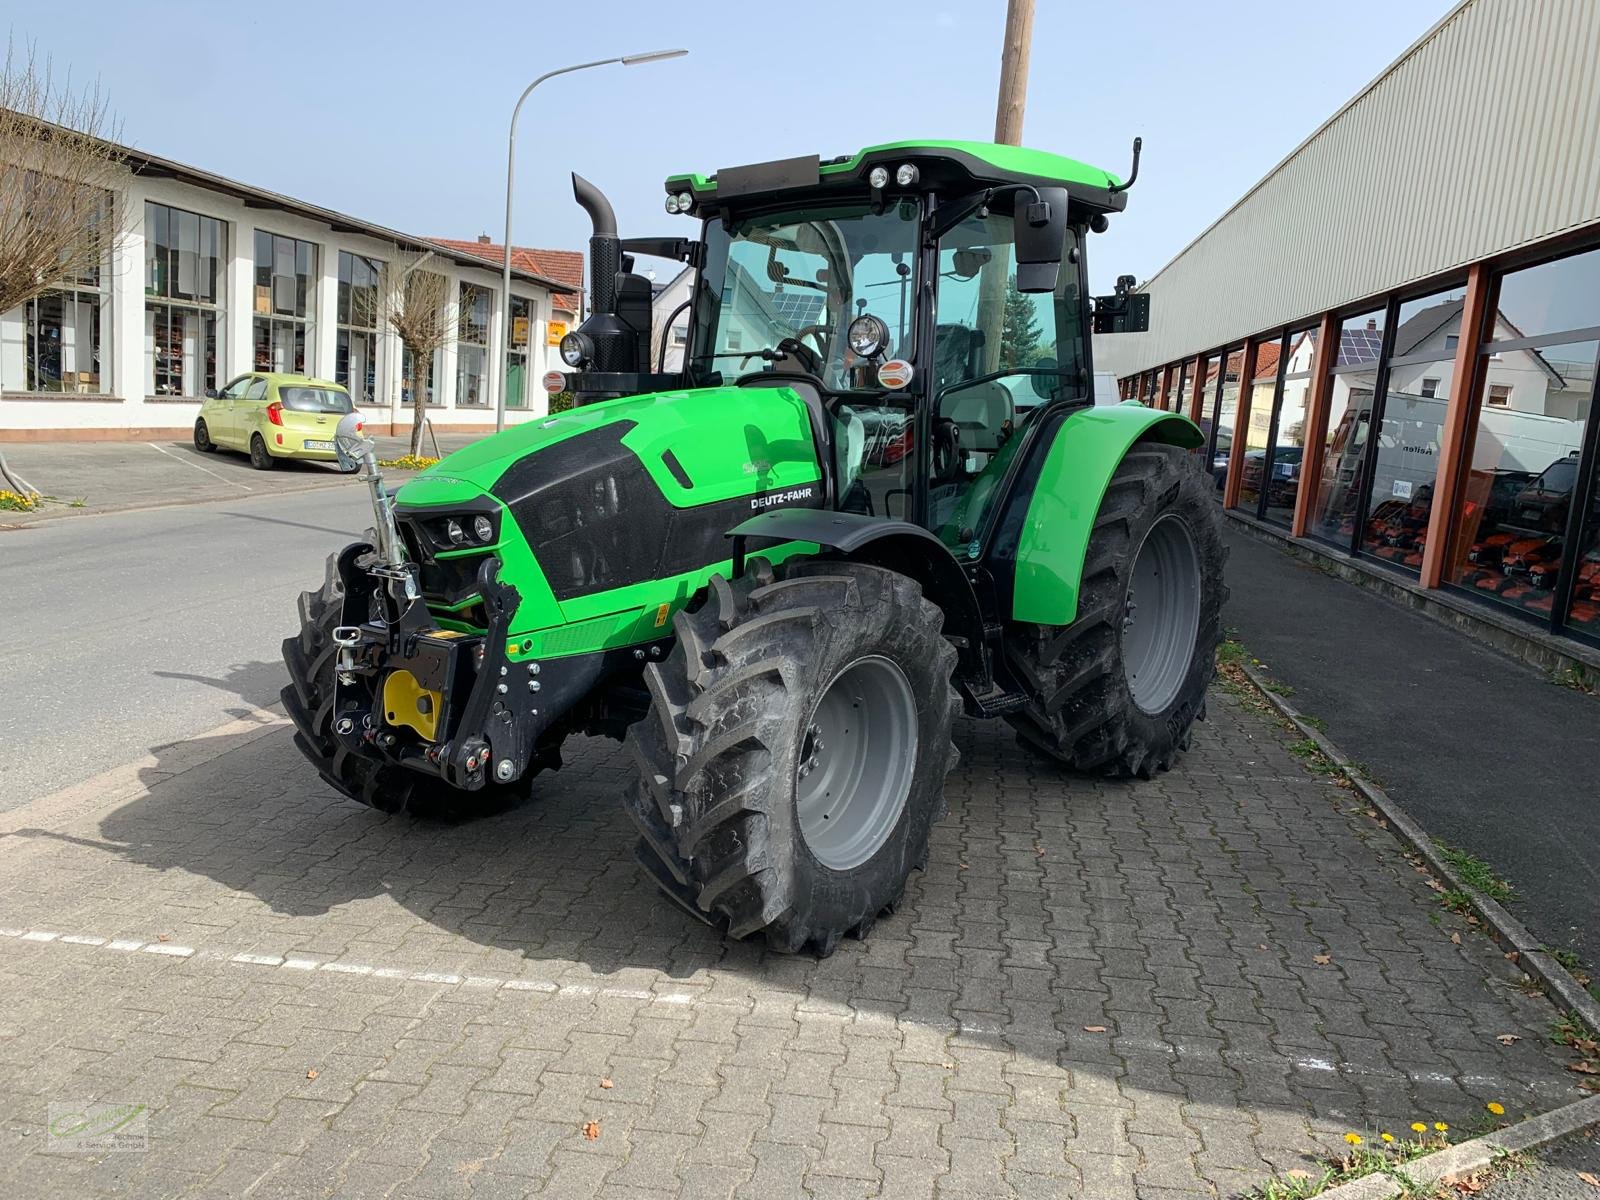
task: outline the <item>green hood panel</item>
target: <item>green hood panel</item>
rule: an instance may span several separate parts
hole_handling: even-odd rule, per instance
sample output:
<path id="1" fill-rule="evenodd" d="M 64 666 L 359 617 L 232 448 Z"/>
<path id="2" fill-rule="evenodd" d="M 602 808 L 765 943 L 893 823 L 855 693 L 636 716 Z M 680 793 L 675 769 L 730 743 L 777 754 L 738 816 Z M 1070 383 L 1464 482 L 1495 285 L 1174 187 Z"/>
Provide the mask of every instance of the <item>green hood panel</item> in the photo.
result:
<path id="1" fill-rule="evenodd" d="M 489 550 L 502 557 L 502 578 L 516 587 L 523 598 L 512 626 L 512 658 L 588 653 L 670 635 L 670 616 L 704 586 L 712 572 L 729 570 L 724 532 L 746 518 L 758 503 L 821 503 L 820 471 L 808 411 L 798 395 L 786 387 L 718 387 L 620 398 L 519 425 L 465 447 L 404 485 L 395 497 L 403 510 L 442 510 L 491 497 L 501 508 L 499 542 Z M 782 558 L 798 546 L 768 556 Z"/>
<path id="2" fill-rule="evenodd" d="M 626 420 L 635 426 L 623 437 L 673 505 L 683 507 L 817 481 L 819 474 L 808 414 L 799 397 L 788 388 L 744 388 L 728 386 L 654 393 L 606 401 L 515 426 L 458 450 L 402 487 L 397 499 L 406 505 L 446 505 L 491 490 L 511 466 L 534 453 L 579 434 Z M 670 451 L 690 484 L 686 488 L 665 456 Z"/>

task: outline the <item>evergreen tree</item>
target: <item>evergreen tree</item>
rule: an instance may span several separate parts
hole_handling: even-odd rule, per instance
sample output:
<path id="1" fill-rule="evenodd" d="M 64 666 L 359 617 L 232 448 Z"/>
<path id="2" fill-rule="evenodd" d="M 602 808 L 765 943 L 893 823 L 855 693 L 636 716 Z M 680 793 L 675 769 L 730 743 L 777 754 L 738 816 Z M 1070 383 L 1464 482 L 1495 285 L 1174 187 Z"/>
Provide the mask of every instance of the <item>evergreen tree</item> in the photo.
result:
<path id="1" fill-rule="evenodd" d="M 1008 281 L 1004 302 L 1001 338 L 1000 363 L 1003 370 L 1031 366 L 1038 360 L 1041 331 L 1038 325 L 1032 296 L 1021 292 L 1013 278 Z"/>

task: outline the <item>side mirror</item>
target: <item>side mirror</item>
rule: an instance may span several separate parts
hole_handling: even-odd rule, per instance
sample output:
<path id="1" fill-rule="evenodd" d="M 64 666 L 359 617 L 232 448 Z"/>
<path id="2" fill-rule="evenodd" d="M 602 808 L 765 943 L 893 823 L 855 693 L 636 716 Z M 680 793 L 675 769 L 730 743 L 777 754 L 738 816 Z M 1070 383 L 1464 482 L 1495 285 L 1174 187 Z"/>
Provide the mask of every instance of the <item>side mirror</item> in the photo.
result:
<path id="1" fill-rule="evenodd" d="M 1017 260 L 1017 287 L 1023 293 L 1049 293 L 1056 289 L 1066 238 L 1069 200 L 1066 189 L 1059 187 L 1041 187 L 1036 189 L 1018 188 L 1014 201 L 1014 237 Z"/>
<path id="2" fill-rule="evenodd" d="M 344 415 L 337 424 L 333 439 L 335 454 L 341 468 L 347 472 L 356 470 L 365 463 L 371 467 L 376 462 L 368 463 L 368 459 L 373 457 L 374 442 L 363 435 L 361 415 L 355 411 Z"/>
<path id="3" fill-rule="evenodd" d="M 207 388 L 204 394 L 206 398 L 215 399 L 221 397 L 217 388 Z"/>

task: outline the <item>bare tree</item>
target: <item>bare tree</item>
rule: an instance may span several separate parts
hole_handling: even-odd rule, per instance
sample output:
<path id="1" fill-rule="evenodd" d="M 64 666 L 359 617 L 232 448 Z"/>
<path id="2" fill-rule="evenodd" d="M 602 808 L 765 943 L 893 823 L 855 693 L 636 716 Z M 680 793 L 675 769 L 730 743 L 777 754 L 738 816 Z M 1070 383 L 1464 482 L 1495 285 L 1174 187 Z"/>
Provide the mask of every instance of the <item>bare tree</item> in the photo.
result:
<path id="1" fill-rule="evenodd" d="M 61 281 L 80 278 L 105 269 L 122 230 L 113 193 L 122 171 L 118 134 L 98 86 L 81 89 L 55 79 L 50 62 L 8 43 L 0 90 L 0 313 L 8 312 L 46 292 Z M 34 495 L 38 492 L 10 470 L 0 450 L 0 477 L 17 492 Z"/>
<path id="2" fill-rule="evenodd" d="M 420 454 L 424 421 L 428 378 L 435 353 L 446 341 L 451 331 L 449 316 L 450 287 L 447 276 L 423 268 L 434 255 L 431 251 L 400 252 L 383 267 L 378 290 L 378 301 L 383 323 L 394 330 L 404 349 L 410 353 L 410 367 L 404 380 L 412 398 L 413 422 L 410 453 Z"/>

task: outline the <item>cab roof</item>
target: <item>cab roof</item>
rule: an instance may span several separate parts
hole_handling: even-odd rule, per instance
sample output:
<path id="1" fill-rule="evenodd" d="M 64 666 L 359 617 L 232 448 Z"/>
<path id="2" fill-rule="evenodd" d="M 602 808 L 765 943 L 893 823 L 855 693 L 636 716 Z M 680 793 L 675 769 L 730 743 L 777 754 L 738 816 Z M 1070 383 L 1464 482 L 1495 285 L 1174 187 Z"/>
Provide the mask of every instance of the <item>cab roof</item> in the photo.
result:
<path id="1" fill-rule="evenodd" d="M 252 377 L 265 379 L 270 383 L 279 385 L 315 387 L 341 391 L 348 391 L 345 385 L 329 380 L 301 374 L 274 372 L 256 370 L 244 373 Z"/>
<path id="2" fill-rule="evenodd" d="M 724 168 L 709 176 L 681 173 L 664 181 L 667 193 L 693 192 L 697 207 L 720 207 L 731 199 L 772 195 L 777 192 L 864 189 L 873 166 L 884 165 L 892 172 L 903 162 L 917 166 L 922 186 L 963 192 L 987 185 L 1026 183 L 1064 186 L 1074 199 L 1103 210 L 1120 211 L 1126 202 L 1120 179 L 1108 171 L 1047 151 L 989 142 L 914 139 L 874 145 L 852 154 L 824 160 L 814 155 L 747 166 Z"/>

